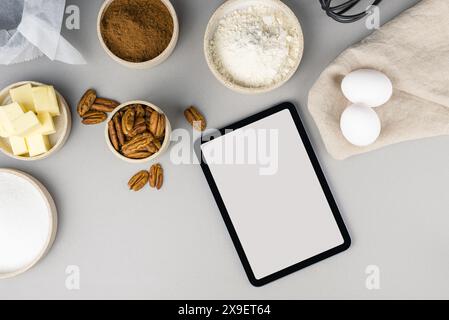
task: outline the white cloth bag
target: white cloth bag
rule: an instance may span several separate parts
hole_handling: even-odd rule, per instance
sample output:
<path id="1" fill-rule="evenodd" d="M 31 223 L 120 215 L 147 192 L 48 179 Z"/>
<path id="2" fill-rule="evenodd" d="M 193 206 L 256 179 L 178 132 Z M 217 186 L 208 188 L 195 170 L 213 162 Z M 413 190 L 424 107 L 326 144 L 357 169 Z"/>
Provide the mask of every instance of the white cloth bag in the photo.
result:
<path id="1" fill-rule="evenodd" d="M 311 90 L 309 96 L 309 110 L 318 127 L 328 151 L 335 159 L 343 159 L 401 142 L 449 134 L 449 0 L 422 0 L 416 5 L 403 13 L 362 41 L 344 51 L 321 75 Z M 352 71 L 362 68 L 370 68 L 382 71 L 392 80 L 394 87 L 394 94 L 391 100 L 383 106 L 375 109 L 382 122 L 382 133 L 375 143 L 367 147 L 357 147 L 350 144 L 342 135 L 339 124 L 341 115 L 349 103 L 343 95 L 340 87 L 343 77 Z"/>
<path id="2" fill-rule="evenodd" d="M 65 0 L 0 0 L 0 64 L 4 65 L 8 65 L 32 60 L 45 54 L 49 59 L 63 62 L 69 64 L 85 64 L 86 62 L 81 54 L 68 42 L 61 35 L 61 27 L 63 22 L 65 9 Z"/>

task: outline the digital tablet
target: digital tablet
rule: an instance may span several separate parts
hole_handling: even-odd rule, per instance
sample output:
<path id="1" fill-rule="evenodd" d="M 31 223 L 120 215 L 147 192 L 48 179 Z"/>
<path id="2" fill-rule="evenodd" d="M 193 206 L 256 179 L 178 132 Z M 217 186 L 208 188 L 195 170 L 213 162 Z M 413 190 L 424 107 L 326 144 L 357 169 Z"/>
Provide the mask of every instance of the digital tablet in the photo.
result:
<path id="1" fill-rule="evenodd" d="M 349 248 L 351 240 L 325 177 L 294 105 L 290 103 L 284 103 L 219 130 L 204 135 L 200 141 L 201 166 L 250 282 L 256 286 L 261 286 L 332 256 Z"/>

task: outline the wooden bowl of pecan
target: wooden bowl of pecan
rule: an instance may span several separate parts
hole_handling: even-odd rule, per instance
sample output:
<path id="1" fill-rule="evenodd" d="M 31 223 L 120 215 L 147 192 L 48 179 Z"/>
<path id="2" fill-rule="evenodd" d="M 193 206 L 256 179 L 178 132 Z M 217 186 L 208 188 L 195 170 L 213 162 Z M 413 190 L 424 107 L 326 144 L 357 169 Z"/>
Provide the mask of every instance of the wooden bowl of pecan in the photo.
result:
<path id="1" fill-rule="evenodd" d="M 148 102 L 142 101 L 131 101 L 120 105 L 111 113 L 108 119 L 105 131 L 105 136 L 107 145 L 112 152 L 119 158 L 130 163 L 145 163 L 156 159 L 166 151 L 170 143 L 171 127 L 168 119 L 160 108 Z"/>

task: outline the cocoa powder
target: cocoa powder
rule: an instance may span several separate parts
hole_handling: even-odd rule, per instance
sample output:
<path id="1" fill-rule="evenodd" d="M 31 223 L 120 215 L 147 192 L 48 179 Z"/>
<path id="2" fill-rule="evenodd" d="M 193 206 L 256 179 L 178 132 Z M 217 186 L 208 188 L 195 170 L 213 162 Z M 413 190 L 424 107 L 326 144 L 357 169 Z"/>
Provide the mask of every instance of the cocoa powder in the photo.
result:
<path id="1" fill-rule="evenodd" d="M 106 9 L 101 22 L 101 32 L 104 42 L 111 52 L 120 58 L 127 61 L 136 63 L 148 61 L 153 59 L 160 55 L 167 47 L 172 39 L 174 27 L 172 16 L 166 6 L 159 0 L 116 0 Z"/>

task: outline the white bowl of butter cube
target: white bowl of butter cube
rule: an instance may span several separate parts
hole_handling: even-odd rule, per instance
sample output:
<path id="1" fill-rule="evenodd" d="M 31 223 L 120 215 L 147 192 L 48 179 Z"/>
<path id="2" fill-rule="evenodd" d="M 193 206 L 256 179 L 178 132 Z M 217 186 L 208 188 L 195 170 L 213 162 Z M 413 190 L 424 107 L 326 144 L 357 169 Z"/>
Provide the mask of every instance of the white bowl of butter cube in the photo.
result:
<path id="1" fill-rule="evenodd" d="M 36 82 L 20 82 L 11 85 L 0 91 L 0 151 L 6 155 L 17 160 L 30 161 L 40 160 L 48 157 L 62 148 L 68 138 L 71 128 L 71 115 L 69 106 L 63 97 L 51 86 Z"/>

